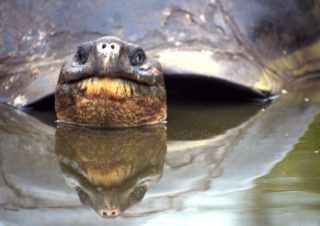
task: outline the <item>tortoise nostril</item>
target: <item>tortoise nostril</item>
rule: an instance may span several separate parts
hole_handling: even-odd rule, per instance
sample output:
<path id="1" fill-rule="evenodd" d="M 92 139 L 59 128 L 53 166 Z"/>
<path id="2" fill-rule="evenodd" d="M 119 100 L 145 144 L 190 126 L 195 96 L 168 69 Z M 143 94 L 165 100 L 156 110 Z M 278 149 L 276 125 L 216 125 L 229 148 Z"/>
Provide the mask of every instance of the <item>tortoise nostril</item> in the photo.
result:
<path id="1" fill-rule="evenodd" d="M 102 49 L 105 49 L 106 48 L 106 44 L 104 42 L 102 45 Z"/>
<path id="2" fill-rule="evenodd" d="M 112 49 L 116 48 L 115 47 L 112 43 L 111 48 Z"/>
<path id="3" fill-rule="evenodd" d="M 120 215 L 121 213 L 120 209 L 109 209 L 106 208 L 102 209 L 96 212 L 102 217 L 116 217 Z"/>

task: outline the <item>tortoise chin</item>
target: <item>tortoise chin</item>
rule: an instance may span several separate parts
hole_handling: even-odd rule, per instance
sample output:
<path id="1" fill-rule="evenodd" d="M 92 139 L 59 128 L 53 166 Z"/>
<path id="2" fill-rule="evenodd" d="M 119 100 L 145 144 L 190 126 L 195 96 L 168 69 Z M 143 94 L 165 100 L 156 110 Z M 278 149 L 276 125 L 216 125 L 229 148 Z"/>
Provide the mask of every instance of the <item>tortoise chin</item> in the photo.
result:
<path id="1" fill-rule="evenodd" d="M 129 126 L 135 126 L 158 123 L 166 119 L 166 97 L 164 87 L 158 86 L 150 86 L 123 79 L 111 78 L 89 78 L 75 83 L 58 85 L 56 93 L 56 107 L 57 115 L 59 120 L 65 122 L 81 124 L 85 124 L 93 126 L 110 126 L 114 127 Z"/>
<path id="2" fill-rule="evenodd" d="M 145 125 L 158 123 L 166 120 L 166 94 L 162 70 L 159 63 L 146 57 L 142 49 L 132 44 L 124 42 L 119 39 L 112 37 L 104 37 L 93 42 L 84 44 L 78 48 L 77 53 L 65 62 L 61 69 L 55 95 L 55 109 L 57 113 L 58 121 L 93 126 L 103 126 L 120 127 Z"/>

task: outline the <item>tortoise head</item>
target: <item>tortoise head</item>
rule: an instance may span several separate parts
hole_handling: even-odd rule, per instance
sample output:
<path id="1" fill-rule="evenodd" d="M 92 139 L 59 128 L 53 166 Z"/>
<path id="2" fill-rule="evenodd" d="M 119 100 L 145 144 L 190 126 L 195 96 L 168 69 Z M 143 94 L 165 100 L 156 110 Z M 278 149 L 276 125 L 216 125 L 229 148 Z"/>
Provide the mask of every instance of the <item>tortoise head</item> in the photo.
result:
<path id="1" fill-rule="evenodd" d="M 115 37 L 104 37 L 92 42 L 88 42 L 83 44 L 78 47 L 76 53 L 64 62 L 61 69 L 55 95 L 56 98 L 55 109 L 57 113 L 58 120 L 71 123 L 84 124 L 96 126 L 134 126 L 158 123 L 166 119 L 166 97 L 163 73 L 160 64 L 156 61 L 147 57 L 143 49 L 136 45 L 121 40 Z"/>

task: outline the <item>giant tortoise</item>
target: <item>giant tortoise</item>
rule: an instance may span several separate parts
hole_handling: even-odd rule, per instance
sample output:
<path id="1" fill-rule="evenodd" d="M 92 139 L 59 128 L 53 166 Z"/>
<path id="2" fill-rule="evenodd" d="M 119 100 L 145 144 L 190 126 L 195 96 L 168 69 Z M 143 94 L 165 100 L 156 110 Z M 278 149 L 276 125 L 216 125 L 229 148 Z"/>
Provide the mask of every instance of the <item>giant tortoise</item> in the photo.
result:
<path id="1" fill-rule="evenodd" d="M 0 43 L 0 101 L 18 107 L 29 106 L 46 97 L 50 97 L 55 91 L 61 64 L 81 43 L 107 35 L 114 35 L 139 45 L 145 50 L 147 56 L 160 62 L 165 76 L 167 88 L 172 90 L 184 87 L 189 94 L 200 92 L 208 93 L 216 88 L 212 84 L 229 85 L 255 98 L 265 99 L 279 94 L 281 90 L 303 76 L 316 74 L 319 70 L 320 2 L 316 0 L 292 0 L 288 1 L 274 0 L 262 1 L 258 0 L 232 1 L 223 0 L 172 1 L 115 1 L 101 0 L 91 3 L 83 0 L 67 2 L 57 1 L 38 1 L 28 0 L 20 3 L 13 1 L 2 1 L 0 5 L 1 24 Z M 165 94 L 157 95 L 158 90 L 151 89 L 156 99 L 152 98 L 146 102 L 151 103 L 151 109 L 157 109 L 158 113 L 151 117 L 141 114 L 142 121 L 126 122 L 125 125 L 148 124 L 164 120 L 166 107 L 157 103 L 165 100 Z M 86 124 L 96 124 L 97 114 L 89 120 L 83 120 L 83 111 L 77 117 L 81 119 L 70 119 L 70 115 L 74 115 L 74 108 L 68 113 L 59 113 L 70 102 L 66 101 L 61 106 L 57 105 L 59 118 Z M 81 45 L 77 50 L 75 55 L 80 63 L 87 52 L 85 45 Z M 161 73 L 159 65 L 152 61 L 152 73 Z M 140 52 L 135 61 L 142 60 L 146 56 Z M 89 72 L 81 70 L 81 74 L 98 72 L 93 69 Z M 112 81 L 110 86 L 119 86 L 118 82 Z M 204 91 L 203 84 L 212 88 Z M 119 124 L 117 120 L 123 120 L 116 117 L 113 124 Z M 138 77 L 148 84 L 149 79 Z M 94 108 L 94 112 L 101 113 L 99 108 Z M 111 105 L 112 109 L 116 108 L 118 103 Z M 132 77 L 123 76 L 131 82 Z M 139 100 L 132 105 L 137 105 L 143 100 Z M 118 47 L 110 44 L 111 49 Z M 67 95 L 63 92 L 61 99 Z M 125 108 L 119 110 L 121 115 Z M 106 47 L 103 43 L 101 51 Z M 127 65 L 128 59 L 122 65 Z M 64 81 L 65 75 L 59 82 Z M 84 106 L 80 104 L 75 108 Z M 133 78 L 133 83 L 138 81 Z M 130 56 L 130 50 L 126 54 Z M 222 87 L 222 92 L 226 92 Z"/>

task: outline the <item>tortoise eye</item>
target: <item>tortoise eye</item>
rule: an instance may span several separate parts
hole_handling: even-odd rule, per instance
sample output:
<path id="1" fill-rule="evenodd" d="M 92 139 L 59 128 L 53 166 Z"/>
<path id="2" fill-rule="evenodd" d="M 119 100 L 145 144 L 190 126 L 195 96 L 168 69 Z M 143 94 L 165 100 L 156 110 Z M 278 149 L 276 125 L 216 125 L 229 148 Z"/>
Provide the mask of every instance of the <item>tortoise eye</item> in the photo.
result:
<path id="1" fill-rule="evenodd" d="M 143 64 L 146 58 L 146 56 L 144 52 L 141 48 L 137 48 L 130 51 L 129 56 L 131 65 L 135 66 Z"/>
<path id="2" fill-rule="evenodd" d="M 79 46 L 77 49 L 75 56 L 77 61 L 81 64 L 85 64 L 87 61 L 89 56 L 90 48 L 87 46 Z"/>

